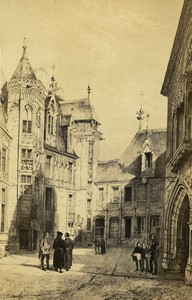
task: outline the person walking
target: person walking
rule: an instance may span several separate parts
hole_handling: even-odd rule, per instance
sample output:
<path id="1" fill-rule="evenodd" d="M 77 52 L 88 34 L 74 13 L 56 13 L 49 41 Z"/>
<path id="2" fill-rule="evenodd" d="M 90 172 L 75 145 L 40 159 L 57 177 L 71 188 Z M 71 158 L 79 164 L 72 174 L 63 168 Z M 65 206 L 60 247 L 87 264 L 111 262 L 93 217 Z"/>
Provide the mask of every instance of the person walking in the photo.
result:
<path id="1" fill-rule="evenodd" d="M 64 254 L 64 266 L 67 272 L 71 267 L 72 265 L 72 255 L 74 244 L 70 237 L 69 233 L 67 232 L 65 235 L 65 240 L 66 250 Z"/>
<path id="2" fill-rule="evenodd" d="M 141 260 L 142 250 L 143 252 L 141 245 L 141 244 L 139 241 L 136 245 L 136 246 L 133 251 L 132 254 L 133 261 L 135 261 L 136 266 L 136 270 L 134 271 L 138 271 L 138 265 L 140 265 L 140 269 L 142 272 L 142 264 Z"/>
<path id="3" fill-rule="evenodd" d="M 46 270 L 44 266 L 44 259 L 46 258 L 47 271 L 48 270 L 49 270 L 50 251 L 50 250 L 49 233 L 46 231 L 45 230 L 43 236 L 40 240 L 39 245 L 39 258 L 41 262 L 41 268 L 44 272 Z"/>
<path id="4" fill-rule="evenodd" d="M 62 239 L 63 233 L 59 231 L 57 231 L 57 236 L 54 241 L 53 244 L 54 253 L 53 258 L 53 262 L 54 270 L 57 271 L 59 270 L 60 273 L 62 273 L 62 269 L 64 266 L 64 254 L 66 251 L 66 245 L 64 240 Z"/>
<path id="5" fill-rule="evenodd" d="M 105 240 L 103 235 L 101 238 L 100 245 L 101 249 L 101 253 L 102 255 L 106 253 L 106 245 Z"/>

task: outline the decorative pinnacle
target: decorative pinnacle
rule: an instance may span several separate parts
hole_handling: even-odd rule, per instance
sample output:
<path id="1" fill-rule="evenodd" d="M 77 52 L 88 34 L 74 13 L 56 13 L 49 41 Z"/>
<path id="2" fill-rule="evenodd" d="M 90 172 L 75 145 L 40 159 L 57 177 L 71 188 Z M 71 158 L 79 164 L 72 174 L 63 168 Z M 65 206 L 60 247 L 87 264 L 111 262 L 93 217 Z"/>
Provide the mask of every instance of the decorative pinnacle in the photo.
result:
<path id="1" fill-rule="evenodd" d="M 149 127 L 148 129 L 149 125 L 148 127 L 149 123 L 149 118 L 150 116 L 148 112 L 146 116 L 147 117 L 147 121 L 146 132 L 146 139 L 148 136 L 148 131 Z"/>

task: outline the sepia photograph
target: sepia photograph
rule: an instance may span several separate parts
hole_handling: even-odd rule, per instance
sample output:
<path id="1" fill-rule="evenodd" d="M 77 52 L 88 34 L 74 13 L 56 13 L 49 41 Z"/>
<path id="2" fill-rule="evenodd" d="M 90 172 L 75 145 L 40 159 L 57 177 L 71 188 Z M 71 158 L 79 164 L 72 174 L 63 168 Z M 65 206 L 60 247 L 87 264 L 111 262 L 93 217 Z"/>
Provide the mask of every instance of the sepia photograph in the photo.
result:
<path id="1" fill-rule="evenodd" d="M 192 4 L 192 0 L 0 0 L 0 300 L 55 300 L 192 300 Z"/>

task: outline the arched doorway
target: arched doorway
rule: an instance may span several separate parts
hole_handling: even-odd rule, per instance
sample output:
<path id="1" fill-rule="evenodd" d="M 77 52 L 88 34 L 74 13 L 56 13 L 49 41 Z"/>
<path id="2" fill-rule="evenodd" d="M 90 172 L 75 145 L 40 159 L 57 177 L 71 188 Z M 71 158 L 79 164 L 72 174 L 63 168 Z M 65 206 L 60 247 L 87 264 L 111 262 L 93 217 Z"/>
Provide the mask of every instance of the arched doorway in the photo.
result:
<path id="1" fill-rule="evenodd" d="M 179 262 L 180 266 L 180 272 L 184 273 L 186 267 L 189 254 L 189 221 L 190 213 L 189 198 L 186 194 L 181 205 L 178 216 L 177 229 L 176 251 L 176 258 Z"/>
<path id="2" fill-rule="evenodd" d="M 99 217 L 101 218 L 96 218 L 95 221 L 95 237 L 96 235 L 100 236 L 104 236 L 104 218 Z"/>

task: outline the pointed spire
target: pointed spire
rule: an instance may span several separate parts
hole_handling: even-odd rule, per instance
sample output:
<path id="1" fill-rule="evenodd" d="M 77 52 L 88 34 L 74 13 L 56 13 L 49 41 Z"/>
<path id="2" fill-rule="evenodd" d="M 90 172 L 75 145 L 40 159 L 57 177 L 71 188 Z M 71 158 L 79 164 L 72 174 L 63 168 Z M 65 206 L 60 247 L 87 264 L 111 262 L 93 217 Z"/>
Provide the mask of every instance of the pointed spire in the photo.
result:
<path id="1" fill-rule="evenodd" d="M 32 68 L 28 59 L 26 49 L 27 49 L 26 42 L 26 38 L 24 38 L 23 43 L 23 51 L 22 56 L 18 65 L 11 79 L 25 79 L 23 78 L 30 79 L 36 79 L 36 76 Z"/>

